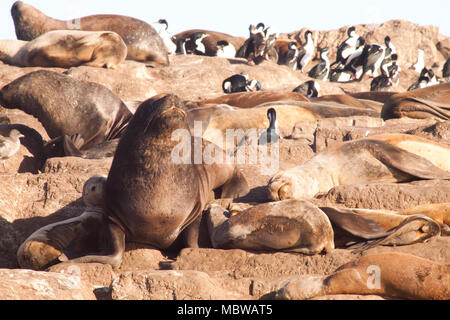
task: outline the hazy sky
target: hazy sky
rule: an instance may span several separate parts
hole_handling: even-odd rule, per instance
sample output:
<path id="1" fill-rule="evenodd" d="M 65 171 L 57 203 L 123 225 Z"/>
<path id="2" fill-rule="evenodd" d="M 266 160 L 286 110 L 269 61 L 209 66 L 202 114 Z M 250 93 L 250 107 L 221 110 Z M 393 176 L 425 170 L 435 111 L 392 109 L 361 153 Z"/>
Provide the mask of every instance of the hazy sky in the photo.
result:
<path id="1" fill-rule="evenodd" d="M 169 23 L 169 31 L 173 34 L 186 30 L 197 28 L 223 32 L 236 36 L 248 36 L 248 25 L 263 22 L 268 26 L 275 28 L 277 32 L 291 32 L 305 27 L 315 30 L 326 30 L 339 28 L 348 25 L 367 23 L 380 23 L 394 19 L 403 19 L 422 25 L 435 25 L 439 27 L 442 34 L 450 36 L 450 0 L 374 0 L 370 1 L 354 0 L 226 0 L 219 1 L 203 0 L 122 0 L 29 0 L 23 1 L 34 6 L 51 17 L 65 20 L 93 14 L 106 13 L 121 14 L 135 17 L 148 22 L 153 22 L 164 17 Z M 14 25 L 9 11 L 14 0 L 0 0 L 0 39 L 15 39 Z"/>

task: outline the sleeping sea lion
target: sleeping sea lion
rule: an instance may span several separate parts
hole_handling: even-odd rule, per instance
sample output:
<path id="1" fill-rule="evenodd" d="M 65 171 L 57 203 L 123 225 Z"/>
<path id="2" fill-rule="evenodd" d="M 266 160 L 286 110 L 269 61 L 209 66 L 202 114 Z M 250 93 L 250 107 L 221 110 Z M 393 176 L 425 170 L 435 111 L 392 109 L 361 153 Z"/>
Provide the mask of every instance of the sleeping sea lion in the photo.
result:
<path id="1" fill-rule="evenodd" d="M 432 118 L 439 120 L 450 120 L 450 83 L 445 83 L 402 93 L 396 94 L 391 97 L 385 102 L 381 112 L 381 117 L 385 120 L 396 118 L 403 118 L 405 117 L 417 119 Z"/>
<path id="2" fill-rule="evenodd" d="M 30 41 L 49 31 L 56 30 L 72 30 L 95 31 L 111 31 L 116 33 L 121 36 L 127 47 L 127 59 L 146 62 L 152 64 L 165 66 L 169 65 L 168 55 L 163 41 L 154 28 L 145 22 L 134 18 L 120 15 L 111 15 L 107 14 L 97 15 L 93 15 L 66 21 L 58 20 L 47 16 L 32 6 L 28 5 L 21 1 L 16 1 L 11 8 L 11 14 L 14 22 L 17 38 L 20 40 Z"/>
<path id="3" fill-rule="evenodd" d="M 366 255 L 353 262 L 343 265 L 330 276 L 316 275 L 305 275 L 289 282 L 276 292 L 276 299 L 308 299 L 327 295 L 346 294 L 376 295 L 394 298 L 411 299 L 450 300 L 450 263 L 440 263 L 408 254 L 400 253 L 383 253 Z"/>
<path id="4" fill-rule="evenodd" d="M 405 182 L 417 179 L 450 179 L 450 147 L 417 136 L 402 134 L 384 134 L 347 142 L 328 148 L 301 165 L 285 171 L 281 171 L 271 178 L 268 184 L 270 200 L 299 199 L 311 199 L 318 193 L 328 192 L 332 188 L 339 185 L 372 183 L 373 182 Z"/>
<path id="5" fill-rule="evenodd" d="M 0 60 L 9 64 L 22 67 L 58 67 L 65 68 L 76 67 L 82 65 L 102 68 L 105 67 L 112 69 L 116 69 L 118 65 L 124 61 L 127 55 L 127 48 L 121 37 L 116 33 L 108 31 L 97 32 L 91 31 L 62 30 L 48 32 L 28 42 L 19 40 L 0 40 Z"/>

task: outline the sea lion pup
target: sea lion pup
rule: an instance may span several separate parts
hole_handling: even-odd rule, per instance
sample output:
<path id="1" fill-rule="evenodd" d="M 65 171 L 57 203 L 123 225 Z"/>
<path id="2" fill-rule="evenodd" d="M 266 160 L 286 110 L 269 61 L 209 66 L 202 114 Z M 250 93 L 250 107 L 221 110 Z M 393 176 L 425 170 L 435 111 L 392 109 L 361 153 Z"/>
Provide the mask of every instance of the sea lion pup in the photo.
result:
<path id="1" fill-rule="evenodd" d="M 22 67 L 58 67 L 65 68 L 76 67 L 81 65 L 104 68 L 116 69 L 118 65 L 124 61 L 127 55 L 127 48 L 121 37 L 117 33 L 106 31 L 99 32 L 89 31 L 65 30 L 57 30 L 48 32 L 29 42 L 18 40 L 0 40 L 0 60 L 6 63 Z"/>
<path id="2" fill-rule="evenodd" d="M 229 218 L 226 217 L 227 211 L 217 204 L 211 204 L 208 209 L 208 228 L 212 244 L 214 248 L 234 249 L 296 252 L 310 255 L 314 255 L 323 252 L 330 252 L 334 247 L 332 226 L 328 218 L 320 209 L 308 202 L 295 200 L 288 200 L 280 202 L 261 204 L 243 211 Z"/>
<path id="3" fill-rule="evenodd" d="M 22 243 L 17 252 L 18 263 L 21 268 L 37 270 L 43 270 L 56 263 L 66 260 L 71 257 L 76 256 L 90 250 L 96 251 L 100 246 L 100 234 L 103 223 L 104 186 L 106 182 L 106 176 L 95 176 L 86 181 L 83 188 L 83 200 L 86 206 L 85 210 L 80 216 L 45 226 L 39 229 L 32 234 Z"/>
<path id="4" fill-rule="evenodd" d="M 216 56 L 218 48 L 217 43 L 221 41 L 226 41 L 228 44 L 233 46 L 236 50 L 241 47 L 245 40 L 244 38 L 240 37 L 235 37 L 224 33 L 206 30 L 198 29 L 192 29 L 194 30 L 189 30 L 179 33 L 174 36 L 177 42 L 177 52 L 182 52 L 181 46 L 183 42 L 182 40 L 186 40 L 192 38 L 195 34 L 202 33 L 208 36 L 201 41 L 205 47 L 205 56 Z"/>
<path id="5" fill-rule="evenodd" d="M 120 137 L 125 129 L 132 115 L 123 102 L 112 92 L 104 86 L 96 83 L 78 80 L 69 76 L 46 70 L 40 70 L 25 75 L 15 80 L 0 90 L 0 105 L 9 109 L 19 109 L 35 117 L 41 122 L 51 139 L 56 139 L 62 136 L 64 141 L 64 149 L 65 155 L 78 155 L 80 150 L 86 150 L 101 143 Z"/>
<path id="6" fill-rule="evenodd" d="M 225 156 L 222 150 L 200 138 L 191 137 L 183 102 L 177 96 L 170 94 L 162 97 L 160 95 L 144 102 L 135 113 L 119 143 L 105 187 L 105 212 L 108 244 L 102 254 L 85 256 L 72 260 L 76 262 L 97 262 L 109 264 L 116 267 L 120 265 L 125 246 L 125 240 L 151 245 L 160 249 L 168 249 L 183 232 L 182 238 L 186 240 L 186 246 L 199 247 L 199 226 L 202 212 L 208 201 L 213 190 L 219 197 L 232 198 L 246 195 L 249 190 L 246 180 L 234 165 L 213 163 L 209 164 L 198 160 L 196 148 L 199 143 L 204 149 L 211 148 L 219 155 Z M 188 140 L 181 142 L 183 149 L 180 149 L 180 141 L 172 135 L 179 133 L 186 135 Z"/>
<path id="7" fill-rule="evenodd" d="M 17 38 L 20 40 L 30 41 L 49 31 L 56 30 L 108 31 L 116 32 L 123 40 L 127 47 L 127 59 L 145 62 L 158 66 L 160 65 L 165 66 L 169 65 L 168 54 L 163 41 L 154 28 L 145 22 L 134 18 L 120 15 L 111 15 L 107 14 L 86 16 L 81 18 L 64 21 L 51 18 L 47 16 L 32 6 L 28 5 L 21 1 L 16 1 L 11 8 L 11 14 L 14 22 Z"/>
<path id="8" fill-rule="evenodd" d="M 283 92 L 258 91 L 256 92 L 241 92 L 228 94 L 224 95 L 214 98 L 206 99 L 201 101 L 202 104 L 224 104 L 236 107 L 243 108 L 251 108 L 267 102 L 280 101 L 302 101 L 306 102 L 310 101 L 306 97 L 299 93 L 293 92 Z"/>
<path id="9" fill-rule="evenodd" d="M 396 94 L 386 101 L 381 112 L 381 117 L 385 120 L 396 118 L 403 118 L 405 117 L 418 119 L 431 118 L 439 120 L 450 120 L 450 83 L 445 83 L 421 89 L 417 89 L 412 91 Z"/>
<path id="10" fill-rule="evenodd" d="M 318 193 L 325 193 L 337 185 L 364 184 L 378 182 L 406 182 L 418 179 L 450 179 L 450 164 L 447 160 L 450 156 L 450 147 L 416 136 L 404 134 L 384 134 L 363 139 L 346 142 L 322 151 L 303 164 L 285 171 L 281 171 L 271 178 L 268 184 L 269 198 L 275 201 L 287 199 L 311 199 Z"/>
<path id="11" fill-rule="evenodd" d="M 325 295 L 348 294 L 377 295 L 385 297 L 408 299 L 450 300 L 450 263 L 440 263 L 405 253 L 382 253 L 378 254 L 365 255 L 358 259 L 342 266 L 329 276 L 315 275 L 300 276 L 277 291 L 275 297 L 279 299 L 308 299 Z"/>

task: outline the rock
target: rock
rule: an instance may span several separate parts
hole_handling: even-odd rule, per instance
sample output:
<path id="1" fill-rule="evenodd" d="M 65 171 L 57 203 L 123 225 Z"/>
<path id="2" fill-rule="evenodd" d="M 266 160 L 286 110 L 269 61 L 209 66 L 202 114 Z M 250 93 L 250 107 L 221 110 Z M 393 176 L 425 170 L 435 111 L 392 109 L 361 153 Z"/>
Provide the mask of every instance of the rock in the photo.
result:
<path id="1" fill-rule="evenodd" d="M 443 144 L 450 145 L 450 121 L 443 122 L 438 122 L 434 124 L 430 125 L 425 125 L 418 128 L 406 131 L 405 133 L 410 134 L 417 135 L 436 142 Z"/>
<path id="2" fill-rule="evenodd" d="M 44 167 L 44 173 L 61 174 L 75 174 L 79 173 L 88 174 L 92 176 L 97 175 L 108 175 L 112 162 L 113 158 L 99 159 L 86 159 L 75 157 L 65 157 L 63 158 L 51 158 L 46 160 Z"/>
<path id="3" fill-rule="evenodd" d="M 276 280 L 280 277 L 303 274 L 329 274 L 342 265 L 355 259 L 358 255 L 352 253 L 348 250 L 340 249 L 336 249 L 329 253 L 324 255 L 307 256 L 300 254 L 276 252 L 270 253 L 253 253 L 241 250 L 196 249 L 190 248 L 182 250 L 176 260 L 171 265 L 172 270 L 195 270 L 205 272 L 214 277 L 225 277 L 233 279 L 240 279 L 247 278 L 258 279 L 266 281 Z"/>
<path id="4" fill-rule="evenodd" d="M 111 284 L 112 299 L 117 300 L 226 300 L 248 298 L 239 293 L 229 290 L 224 289 L 219 281 L 210 277 L 203 272 L 189 270 L 177 271 L 162 270 L 164 271 L 139 271 L 123 273 L 114 280 Z"/>
<path id="5" fill-rule="evenodd" d="M 382 209 L 392 210 L 409 208 L 423 204 L 442 203 L 450 202 L 450 181 L 446 180 L 423 180 L 407 183 L 386 183 L 360 184 L 340 186 L 333 188 L 326 194 L 317 196 L 312 202 L 319 206 L 332 206 L 336 205 L 351 208 Z"/>
<path id="6" fill-rule="evenodd" d="M 116 271 L 121 273 L 123 272 L 143 270 L 159 270 L 163 264 L 170 260 L 162 254 L 160 250 L 153 249 L 144 245 L 139 244 L 135 243 L 126 243 L 126 250 L 123 256 L 121 267 Z"/>
<path id="7" fill-rule="evenodd" d="M 89 287 L 80 277 L 71 275 L 70 276 L 52 272 L 39 272 L 28 270 L 18 270 L 0 269 L 0 300 L 95 300 L 95 296 Z"/>
<path id="8" fill-rule="evenodd" d="M 444 58 L 446 60 L 450 58 L 450 37 L 448 37 L 443 40 L 439 41 L 437 44 L 437 48 Z"/>

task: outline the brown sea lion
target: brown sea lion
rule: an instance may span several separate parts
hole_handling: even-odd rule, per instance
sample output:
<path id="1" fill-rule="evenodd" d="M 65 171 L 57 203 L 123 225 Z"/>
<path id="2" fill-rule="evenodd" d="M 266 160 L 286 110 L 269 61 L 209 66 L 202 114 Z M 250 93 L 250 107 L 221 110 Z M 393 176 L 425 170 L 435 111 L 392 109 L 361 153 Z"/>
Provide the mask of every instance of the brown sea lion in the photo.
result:
<path id="1" fill-rule="evenodd" d="M 88 250 L 98 250 L 101 246 L 101 233 L 103 222 L 103 209 L 104 199 L 103 194 L 106 181 L 106 176 L 94 176 L 85 183 L 83 189 L 83 200 L 86 206 L 85 210 L 80 216 L 51 224 L 39 229 L 32 234 L 22 243 L 17 252 L 18 265 L 22 268 L 37 270 L 43 270 L 52 265 L 59 262 L 68 260 L 68 258 L 84 253 Z"/>
<path id="2" fill-rule="evenodd" d="M 37 118 L 41 122 L 51 139 L 58 139 L 64 136 L 64 155 L 78 155 L 79 150 L 86 150 L 101 143 L 120 137 L 125 129 L 132 115 L 124 103 L 107 88 L 100 84 L 77 80 L 69 76 L 46 70 L 39 70 L 25 75 L 15 80 L 0 90 L 0 105 L 9 109 L 19 109 Z"/>
<path id="3" fill-rule="evenodd" d="M 402 93 L 396 94 L 391 97 L 385 102 L 381 112 L 381 117 L 385 120 L 396 118 L 403 118 L 405 117 L 417 119 L 432 118 L 439 120 L 450 120 L 450 83 L 445 83 Z"/>
<path id="4" fill-rule="evenodd" d="M 0 60 L 6 63 L 22 67 L 58 67 L 65 68 L 76 67 L 82 65 L 95 67 L 115 69 L 118 65 L 124 61 L 127 55 L 127 48 L 121 37 L 117 33 L 106 31 L 100 32 L 88 31 L 66 30 L 49 31 L 29 42 L 18 40 L 0 40 Z"/>
<path id="5" fill-rule="evenodd" d="M 239 204 L 230 203 L 227 210 L 217 203 L 213 203 L 207 208 L 209 232 L 212 244 L 214 248 L 254 250 L 298 252 L 311 255 L 317 254 L 323 251 L 329 252 L 335 247 L 350 248 L 357 252 L 361 252 L 378 245 L 397 246 L 423 242 L 439 235 L 439 225 L 431 219 L 422 215 L 415 215 L 409 216 L 399 221 L 390 228 L 385 230 L 377 224 L 378 216 L 364 217 L 346 208 L 318 207 L 306 201 L 296 200 L 285 200 L 277 202 L 261 204 L 241 209 Z"/>
<path id="6" fill-rule="evenodd" d="M 323 251 L 330 252 L 334 247 L 332 226 L 326 215 L 317 207 L 306 201 L 288 200 L 280 202 L 261 204 L 241 212 L 228 219 L 223 213 L 227 213 L 220 205 L 212 204 L 208 209 L 208 225 L 211 241 L 214 248 L 254 250 L 284 251 L 301 253 L 311 255 L 318 254 Z"/>
<path id="7" fill-rule="evenodd" d="M 17 38 L 20 40 L 30 41 L 49 31 L 56 30 L 72 30 L 95 31 L 111 31 L 116 33 L 121 36 L 127 47 L 127 59 L 141 61 L 165 66 L 169 65 L 168 55 L 162 39 L 158 34 L 155 29 L 145 22 L 134 18 L 120 15 L 94 15 L 66 21 L 58 20 L 47 16 L 32 6 L 28 5 L 21 1 L 17 1 L 12 5 L 11 14 L 14 21 Z"/>
<path id="8" fill-rule="evenodd" d="M 313 121 L 324 118 L 335 117 L 356 116 L 354 115 L 378 117 L 380 115 L 376 111 L 367 109 L 355 108 L 342 105 L 326 103 L 292 102 L 277 101 L 267 103 L 251 108 L 234 108 L 227 105 L 219 105 L 210 107 L 194 108 L 188 111 L 190 126 L 194 127 L 194 121 L 202 121 L 203 127 L 203 138 L 215 143 L 226 148 L 223 140 L 225 139 L 227 130 L 232 129 L 246 131 L 252 129 L 267 129 L 269 126 L 269 121 L 267 115 L 267 111 L 271 108 L 275 109 L 278 128 L 284 137 L 291 134 L 296 124 L 300 121 Z"/>
<path id="9" fill-rule="evenodd" d="M 225 104 L 236 107 L 243 108 L 251 108 L 267 102 L 280 101 L 303 101 L 308 102 L 309 100 L 304 96 L 298 93 L 292 92 L 280 92 L 260 91 L 255 92 L 246 92 L 234 93 L 225 95 L 210 99 L 202 100 L 201 103 L 206 104 Z"/>
<path id="10" fill-rule="evenodd" d="M 356 92 L 354 93 L 346 91 L 341 88 L 344 92 L 344 93 L 353 97 L 357 99 L 370 100 L 378 102 L 383 104 L 392 96 L 398 93 L 399 92 L 391 92 L 381 91 L 371 92 L 373 91 L 367 92 Z"/>
<path id="11" fill-rule="evenodd" d="M 303 164 L 288 170 L 279 172 L 271 178 L 268 184 L 269 192 L 269 198 L 273 200 L 296 199 L 311 199 L 318 193 L 328 192 L 332 188 L 339 185 L 372 183 L 373 182 L 405 182 L 417 179 L 450 179 L 450 147 L 417 136 L 402 134 L 384 134 L 363 139 L 346 142 L 324 150 Z"/>
<path id="12" fill-rule="evenodd" d="M 120 265 L 125 246 L 125 240 L 150 245 L 162 249 L 168 249 L 181 234 L 187 246 L 198 246 L 201 239 L 199 229 L 201 214 L 213 191 L 220 197 L 232 198 L 245 195 L 249 191 L 246 180 L 234 165 L 199 162 L 195 164 L 197 160 L 196 145 L 200 144 L 203 148 L 214 147 L 206 141 L 190 136 L 183 102 L 175 95 L 167 95 L 162 98 L 151 99 L 141 104 L 128 126 L 118 145 L 110 172 L 105 186 L 104 199 L 105 224 L 107 244 L 100 253 L 80 257 L 71 260 L 75 262 L 95 262 L 106 263 L 116 266 Z M 188 141 L 183 142 L 192 149 L 182 154 L 174 152 L 180 143 L 172 139 L 172 133 L 181 131 L 188 134 Z M 215 152 L 224 153 L 220 149 L 214 148 Z"/>
<path id="13" fill-rule="evenodd" d="M 325 295 L 348 294 L 375 295 L 386 297 L 412 299 L 450 300 L 450 263 L 443 264 L 408 254 L 400 253 L 383 253 L 366 255 L 353 262 L 343 265 L 330 276 L 316 275 L 306 275 L 289 282 L 276 292 L 276 299 L 308 299 Z"/>
<path id="14" fill-rule="evenodd" d="M 343 94 L 339 94 L 341 95 L 326 95 L 319 97 L 310 99 L 311 102 L 333 102 L 341 104 L 358 108 L 367 109 L 372 109 L 372 106 L 364 102 L 349 95 Z M 379 111 L 381 110 L 376 110 Z"/>
<path id="15" fill-rule="evenodd" d="M 179 33 L 174 36 L 177 42 L 177 52 L 181 52 L 180 44 L 180 40 L 185 40 L 190 38 L 197 33 L 203 33 L 208 36 L 201 41 L 205 47 L 205 56 L 217 56 L 217 43 L 220 41 L 225 41 L 234 46 L 237 51 L 241 47 L 245 40 L 245 38 L 239 37 L 235 37 L 224 33 L 206 30 L 198 29 L 192 29 L 194 30 L 189 30 Z"/>

